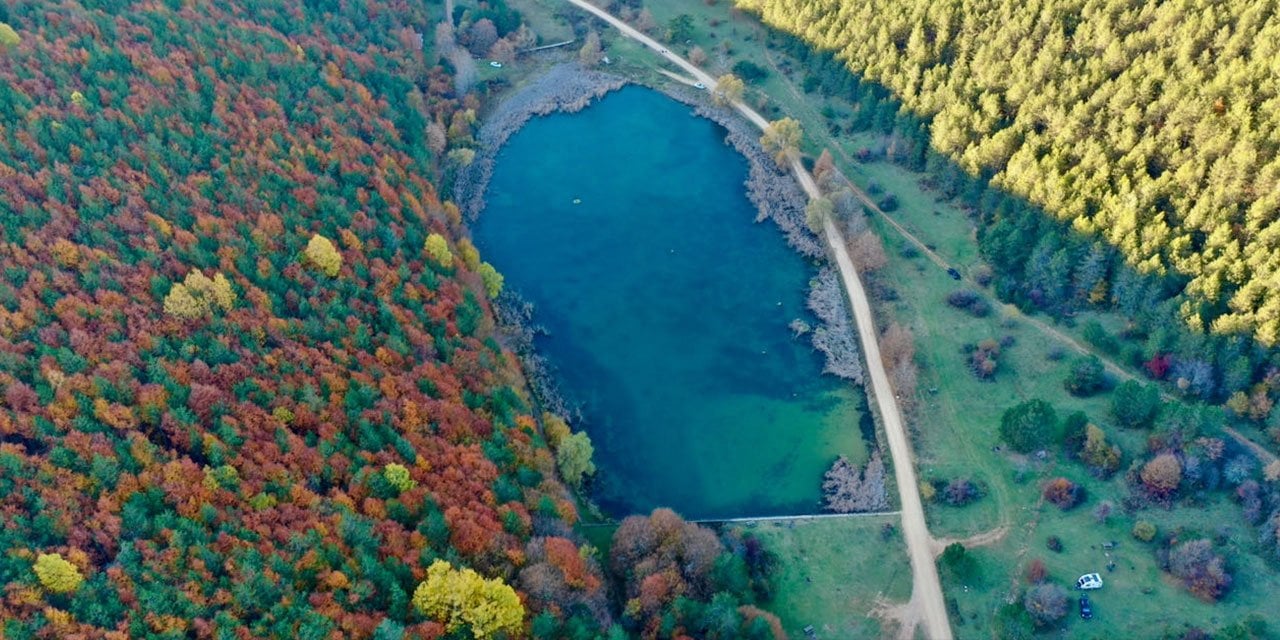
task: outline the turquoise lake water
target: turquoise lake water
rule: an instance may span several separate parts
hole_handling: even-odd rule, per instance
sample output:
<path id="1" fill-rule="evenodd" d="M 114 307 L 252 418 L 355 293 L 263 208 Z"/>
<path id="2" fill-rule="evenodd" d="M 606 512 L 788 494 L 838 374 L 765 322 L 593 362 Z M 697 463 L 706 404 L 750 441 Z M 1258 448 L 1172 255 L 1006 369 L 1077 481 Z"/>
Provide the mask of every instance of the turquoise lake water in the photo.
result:
<path id="1" fill-rule="evenodd" d="M 814 322 L 804 306 L 807 283 L 816 269 L 789 249 L 772 222 L 754 223 L 756 211 L 744 194 L 747 161 L 724 143 L 720 126 L 692 115 L 689 108 L 648 89 L 630 87 L 611 94 L 583 112 L 536 118 L 514 136 L 498 155 L 485 209 L 472 229 L 480 253 L 506 276 L 506 284 L 535 305 L 534 321 L 550 331 L 536 341 L 537 350 L 551 362 L 565 398 L 584 407 L 584 427 L 595 444 L 598 473 L 591 486 L 595 501 L 617 517 L 666 505 L 693 518 L 816 513 L 822 475 L 839 453 L 861 462 L 867 454 L 858 429 L 860 394 L 847 383 L 821 374 L 822 362 L 806 338 L 794 339 L 787 323 L 798 317 Z"/>

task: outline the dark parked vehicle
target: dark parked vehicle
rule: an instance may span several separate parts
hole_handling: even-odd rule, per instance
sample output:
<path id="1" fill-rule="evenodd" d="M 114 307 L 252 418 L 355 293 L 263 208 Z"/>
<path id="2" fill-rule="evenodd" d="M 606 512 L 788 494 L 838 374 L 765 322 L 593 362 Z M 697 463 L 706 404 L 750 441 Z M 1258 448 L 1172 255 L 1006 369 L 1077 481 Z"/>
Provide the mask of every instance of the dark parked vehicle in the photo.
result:
<path id="1" fill-rule="evenodd" d="M 961 274 L 957 269 L 953 268 L 948 268 L 947 273 L 952 279 L 957 280 L 961 280 Z"/>
<path id="2" fill-rule="evenodd" d="M 1079 599 L 1080 613 L 1081 618 L 1087 620 L 1093 617 L 1092 607 L 1089 599 L 1087 596 L 1083 596 Z"/>

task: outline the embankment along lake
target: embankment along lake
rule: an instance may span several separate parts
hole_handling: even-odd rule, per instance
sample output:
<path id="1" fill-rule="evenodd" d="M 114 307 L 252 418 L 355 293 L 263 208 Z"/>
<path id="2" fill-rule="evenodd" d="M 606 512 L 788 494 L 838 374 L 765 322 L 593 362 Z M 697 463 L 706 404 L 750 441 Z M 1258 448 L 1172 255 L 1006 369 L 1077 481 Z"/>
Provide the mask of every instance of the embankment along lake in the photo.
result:
<path id="1" fill-rule="evenodd" d="M 796 338 L 787 326 L 795 318 L 816 322 L 804 307 L 807 285 L 817 268 L 792 251 L 772 222 L 755 223 L 756 211 L 745 195 L 746 160 L 723 142 L 724 129 L 690 113 L 690 108 L 651 90 L 630 86 L 575 114 L 556 114 L 531 120 L 498 153 L 485 208 L 472 229 L 481 254 L 506 276 L 506 284 L 535 306 L 533 322 L 549 330 L 534 345 L 551 364 L 563 397 L 582 408 L 584 420 L 573 428 L 586 430 L 594 441 L 598 471 L 591 495 L 610 515 L 621 516 L 667 505 L 692 518 L 818 513 L 822 474 L 840 453 L 860 464 L 868 455 L 859 427 L 863 395 L 849 383 L 821 374 L 823 362 L 805 337 Z"/>

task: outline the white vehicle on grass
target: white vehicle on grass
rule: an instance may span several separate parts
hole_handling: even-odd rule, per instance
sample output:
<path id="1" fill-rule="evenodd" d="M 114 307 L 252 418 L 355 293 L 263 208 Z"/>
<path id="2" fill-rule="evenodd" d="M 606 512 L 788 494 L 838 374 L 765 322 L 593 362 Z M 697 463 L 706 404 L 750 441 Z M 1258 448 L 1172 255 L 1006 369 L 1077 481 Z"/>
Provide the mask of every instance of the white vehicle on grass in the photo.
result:
<path id="1" fill-rule="evenodd" d="M 1076 585 L 1077 589 L 1084 590 L 1091 590 L 1100 589 L 1103 585 L 1103 580 L 1097 572 L 1083 575 L 1077 580 Z"/>

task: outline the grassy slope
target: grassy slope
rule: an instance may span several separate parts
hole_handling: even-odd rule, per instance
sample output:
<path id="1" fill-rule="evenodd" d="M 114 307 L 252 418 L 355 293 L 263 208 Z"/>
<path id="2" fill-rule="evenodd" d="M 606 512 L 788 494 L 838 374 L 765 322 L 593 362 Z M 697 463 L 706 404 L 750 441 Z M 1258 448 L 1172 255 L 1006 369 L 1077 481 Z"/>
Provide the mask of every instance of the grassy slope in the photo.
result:
<path id="1" fill-rule="evenodd" d="M 747 525 L 748 530 L 760 538 L 779 560 L 776 576 L 776 597 L 766 606 L 780 617 L 791 638 L 804 638 L 803 627 L 813 624 L 820 638 L 864 638 L 880 636 L 881 622 L 867 614 L 881 597 L 891 601 L 905 601 L 910 595 L 910 570 L 901 536 L 896 533 L 886 541 L 880 535 L 884 523 L 897 523 L 897 516 L 874 516 L 862 518 L 814 520 L 786 523 L 775 522 Z"/>
<path id="2" fill-rule="evenodd" d="M 1059 345 L 1026 323 L 999 318 L 973 319 L 947 307 L 942 300 L 957 284 L 924 258 L 903 258 L 904 239 L 876 220 L 892 260 L 881 276 L 902 296 L 886 310 L 891 318 L 910 325 L 918 336 L 922 399 L 917 421 L 917 449 L 922 477 L 969 475 L 986 483 L 991 493 L 979 503 L 964 509 L 933 506 L 929 514 L 934 535 L 962 537 L 1006 523 L 1011 530 L 999 544 L 977 551 L 985 576 L 978 585 L 944 585 L 958 601 L 965 624 L 955 629 L 961 637 L 988 637 L 986 613 L 996 609 L 1031 557 L 1043 558 L 1055 580 L 1069 584 L 1080 572 L 1106 570 L 1101 543 L 1116 539 L 1116 571 L 1106 574 L 1109 586 L 1095 597 L 1097 616 L 1091 626 L 1070 617 L 1064 636 L 1088 637 L 1105 629 L 1146 638 L 1167 625 L 1177 629 L 1187 622 L 1211 629 L 1255 611 L 1280 585 L 1274 565 L 1256 555 L 1257 546 L 1236 505 L 1218 494 L 1204 507 L 1140 513 L 1136 517 L 1212 537 L 1224 523 L 1237 586 L 1217 607 L 1198 602 L 1160 572 L 1150 549 L 1127 535 L 1135 519 L 1119 513 L 1107 526 L 1096 525 L 1089 511 L 1102 500 L 1119 501 L 1126 491 L 1118 479 L 1106 483 L 1088 477 L 1076 463 L 1058 462 L 1054 468 L 1034 468 L 1019 481 L 1014 460 L 992 451 L 999 417 L 1005 408 L 1026 398 L 1042 397 L 1051 401 L 1062 415 L 1080 409 L 1107 428 L 1106 398 L 1075 399 L 1061 387 L 1071 358 L 1054 363 L 1045 356 Z M 728 7 L 667 0 L 651 0 L 648 5 L 660 26 L 679 13 L 693 14 L 700 33 L 695 41 L 711 54 L 709 66 L 727 70 L 737 59 L 748 59 L 772 71 L 761 87 L 786 114 L 803 122 L 811 152 L 825 146 L 843 148 L 848 155 L 871 140 L 864 136 L 845 136 L 837 140 L 827 137 L 822 108 L 842 109 L 837 101 L 799 90 L 799 72 L 789 79 L 774 70 L 787 62 L 780 53 L 765 51 L 759 25 L 745 17 L 732 18 Z M 889 164 L 851 165 L 837 153 L 837 162 L 855 183 L 866 188 L 873 180 L 897 196 L 902 205 L 895 218 L 962 271 L 979 264 L 972 224 L 958 208 L 940 201 L 920 186 L 919 176 Z M 996 382 L 980 382 L 968 373 L 960 348 L 966 343 L 1011 334 L 1016 344 L 1003 352 Z M 1051 506 L 1039 506 L 1039 484 L 1053 473 L 1083 482 L 1091 492 L 1088 503 L 1066 514 Z M 1127 452 L 1141 452 L 1142 434 L 1108 428 L 1109 435 Z M 1062 555 L 1047 551 L 1044 542 L 1052 534 L 1068 542 Z M 734 56 L 723 60 L 712 51 L 716 43 L 731 38 Z M 1116 316 L 1088 314 L 1112 329 L 1122 324 Z M 809 572 L 835 568 L 827 564 L 808 567 Z M 1059 327 L 1079 339 L 1079 328 Z"/>

